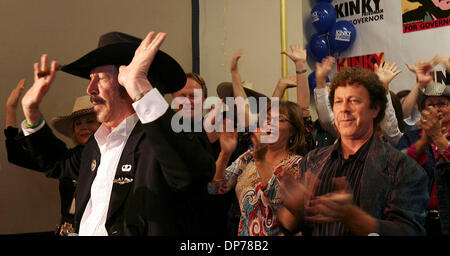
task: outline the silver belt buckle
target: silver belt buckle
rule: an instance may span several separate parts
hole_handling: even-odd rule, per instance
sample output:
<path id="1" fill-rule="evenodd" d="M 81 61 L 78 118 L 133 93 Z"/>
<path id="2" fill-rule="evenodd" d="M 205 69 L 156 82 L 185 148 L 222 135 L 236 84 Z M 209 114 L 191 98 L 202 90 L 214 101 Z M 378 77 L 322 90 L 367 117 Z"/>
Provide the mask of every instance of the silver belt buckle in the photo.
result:
<path id="1" fill-rule="evenodd" d="M 428 218 L 436 220 L 440 219 L 440 215 L 438 210 L 428 210 L 428 215 L 427 213 Z"/>
<path id="2" fill-rule="evenodd" d="M 72 224 L 68 222 L 64 222 L 64 225 L 63 223 L 59 234 L 61 236 L 68 236 L 72 233 L 74 233 L 74 230 Z"/>

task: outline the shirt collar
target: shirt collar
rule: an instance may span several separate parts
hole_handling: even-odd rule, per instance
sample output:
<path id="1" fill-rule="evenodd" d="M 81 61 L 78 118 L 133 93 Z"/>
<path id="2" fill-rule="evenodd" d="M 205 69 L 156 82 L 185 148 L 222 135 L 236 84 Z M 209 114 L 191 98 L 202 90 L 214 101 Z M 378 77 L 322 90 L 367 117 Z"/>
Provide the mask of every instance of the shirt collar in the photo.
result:
<path id="1" fill-rule="evenodd" d="M 101 145 L 105 144 L 108 138 L 112 138 L 113 136 L 128 137 L 131 133 L 136 124 L 139 119 L 136 113 L 133 113 L 135 114 L 129 116 L 123 120 L 120 124 L 111 131 L 106 127 L 105 127 L 103 123 L 97 130 L 94 135 L 95 138 L 98 144 Z"/>
<path id="2" fill-rule="evenodd" d="M 368 152 L 372 141 L 375 135 L 374 133 L 369 140 L 362 146 L 360 147 L 356 153 L 349 156 L 348 160 L 358 159 L 361 163 L 365 161 L 365 157 L 359 157 Z M 341 143 L 341 139 L 339 138 L 337 142 L 331 147 L 333 147 L 331 155 L 332 159 L 333 158 L 340 156 L 343 160 L 344 158 L 342 151 Z"/>
<path id="3" fill-rule="evenodd" d="M 331 157 L 335 158 L 340 155 L 339 154 L 341 151 L 341 138 L 339 137 L 337 141 L 331 146 L 332 148 Z"/>

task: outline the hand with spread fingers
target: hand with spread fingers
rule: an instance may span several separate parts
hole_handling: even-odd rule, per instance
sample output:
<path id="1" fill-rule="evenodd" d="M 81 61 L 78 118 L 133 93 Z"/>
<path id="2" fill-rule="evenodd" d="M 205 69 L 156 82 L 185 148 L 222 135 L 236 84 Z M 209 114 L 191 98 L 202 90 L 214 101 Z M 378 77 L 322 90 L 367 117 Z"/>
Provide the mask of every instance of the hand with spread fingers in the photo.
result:
<path id="1" fill-rule="evenodd" d="M 306 50 L 301 47 L 300 44 L 295 44 L 297 45 L 290 45 L 291 53 L 290 53 L 286 51 L 282 51 L 281 54 L 283 54 L 287 56 L 295 63 L 306 63 L 306 57 L 307 55 Z"/>
<path id="2" fill-rule="evenodd" d="M 418 61 L 414 67 L 410 66 L 412 65 L 406 64 L 408 68 L 408 69 L 416 75 L 416 79 L 421 88 L 425 88 L 426 87 L 432 82 L 433 78 L 433 71 L 432 73 L 433 66 L 430 59 L 426 60 Z"/>
<path id="3" fill-rule="evenodd" d="M 307 53 L 306 49 L 302 48 L 300 44 L 296 44 L 294 45 L 290 45 L 291 53 L 284 51 L 280 53 L 289 57 L 293 61 L 295 65 L 297 84 L 297 103 L 302 110 L 304 116 L 310 116 L 309 105 L 310 107 L 310 93 L 309 86 L 306 73 L 307 69 L 306 65 Z M 279 91 L 276 93 L 283 95 L 285 91 Z"/>
<path id="4" fill-rule="evenodd" d="M 392 80 L 403 71 L 398 68 L 398 67 L 396 63 L 386 62 L 382 62 L 380 66 L 377 65 L 379 64 L 375 64 L 375 72 L 379 78 L 386 90 L 389 91 L 389 85 Z"/>
<path id="5" fill-rule="evenodd" d="M 27 123 L 31 126 L 37 124 L 41 119 L 41 114 L 39 110 L 39 105 L 43 98 L 47 93 L 51 84 L 55 78 L 55 74 L 57 70 L 57 64 L 55 60 L 51 62 L 50 66 L 48 66 L 47 61 L 48 57 L 47 54 L 43 54 L 41 57 L 40 63 L 34 63 L 34 82 L 30 89 L 27 91 L 22 99 L 22 106 L 23 110 Z M 47 74 L 41 77 L 38 74 L 44 72 Z"/>
<path id="6" fill-rule="evenodd" d="M 220 147 L 221 151 L 216 161 L 216 168 L 214 176 L 212 181 L 219 181 L 224 179 L 227 166 L 228 166 L 228 162 L 231 157 L 237 146 L 238 140 L 236 131 L 226 132 L 226 125 L 228 119 L 224 119 L 223 122 L 224 131 L 217 133 L 219 137 Z"/>
<path id="7" fill-rule="evenodd" d="M 432 65 L 432 59 L 424 59 L 426 60 L 417 61 L 415 66 L 409 65 L 411 64 L 405 63 L 406 67 L 407 65 L 408 70 L 409 70 L 414 74 L 416 74 L 417 70 L 417 67 L 421 65 L 428 64 Z"/>
<path id="8" fill-rule="evenodd" d="M 167 35 L 166 33 L 158 33 L 155 37 L 155 32 L 149 32 L 145 38 L 141 43 L 137 49 L 133 58 L 129 65 L 125 66 L 124 65 L 120 66 L 119 71 L 118 80 L 121 85 L 126 89 L 129 95 L 134 100 L 138 94 L 153 89 L 153 87 L 146 76 L 155 56 Z"/>

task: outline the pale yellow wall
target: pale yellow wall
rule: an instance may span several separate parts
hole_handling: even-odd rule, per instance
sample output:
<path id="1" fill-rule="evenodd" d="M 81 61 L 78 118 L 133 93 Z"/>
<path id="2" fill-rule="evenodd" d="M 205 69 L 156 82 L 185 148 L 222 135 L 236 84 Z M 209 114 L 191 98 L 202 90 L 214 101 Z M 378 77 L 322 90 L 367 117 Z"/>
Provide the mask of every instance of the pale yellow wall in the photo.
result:
<path id="1" fill-rule="evenodd" d="M 243 47 L 243 54 L 239 62 L 239 68 L 242 80 L 253 83 L 254 89 L 271 97 L 274 88 L 281 76 L 281 65 L 280 8 L 280 0 L 200 0 L 200 73 L 204 77 L 211 96 L 216 94 L 216 86 L 222 81 L 231 81 L 230 68 L 231 60 L 236 50 Z M 301 0 L 286 0 L 287 10 L 287 38 L 288 50 L 290 44 L 303 43 L 302 7 Z M 288 75 L 295 75 L 294 64 L 288 59 Z M 295 101 L 296 97 L 295 89 L 289 89 L 289 98 Z"/>
<path id="2" fill-rule="evenodd" d="M 4 126 L 5 101 L 10 91 L 22 77 L 27 77 L 26 90 L 32 83 L 32 63 L 39 60 L 40 53 L 48 53 L 50 58 L 55 59 L 63 65 L 83 55 L 96 47 L 98 38 L 101 34 L 111 31 L 120 31 L 141 37 L 151 30 L 168 32 L 168 37 L 161 48 L 178 60 L 186 71 L 192 70 L 191 32 L 191 0 L 128 0 L 124 1 L 114 0 L 82 0 L 72 1 L 50 0 L 0 0 L 0 30 L 2 34 L 0 38 L 0 75 L 1 79 L 0 94 L 0 125 Z M 11 165 L 7 161 L 4 143 L 4 135 L 1 131 L 0 140 L 0 234 L 49 231 L 54 229 L 59 220 L 59 200 L 57 182 L 46 178 L 41 174 Z M 71 111 L 74 98 L 84 94 L 88 81 L 63 73 L 59 71 L 52 87 L 41 105 L 41 110 L 48 119 L 54 116 L 67 114 Z M 18 120 L 23 120 L 22 109 L 18 110 Z"/>

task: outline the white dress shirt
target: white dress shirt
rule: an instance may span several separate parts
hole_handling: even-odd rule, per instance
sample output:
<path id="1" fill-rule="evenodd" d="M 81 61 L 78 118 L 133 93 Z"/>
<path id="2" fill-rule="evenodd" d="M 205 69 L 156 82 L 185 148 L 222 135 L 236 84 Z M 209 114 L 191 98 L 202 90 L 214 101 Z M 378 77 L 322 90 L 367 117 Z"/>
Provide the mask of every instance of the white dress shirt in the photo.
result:
<path id="1" fill-rule="evenodd" d="M 138 120 L 137 115 L 133 114 L 124 120 L 115 128 L 111 132 L 103 125 L 100 126 L 94 135 L 101 153 L 100 164 L 97 170 L 97 173 L 91 187 L 90 199 L 88 202 L 81 220 L 79 234 L 81 236 L 87 235 L 108 236 L 105 226 L 113 184 L 113 182 L 120 157 L 127 140 Z"/>
<path id="2" fill-rule="evenodd" d="M 108 234 L 105 226 L 113 184 L 113 182 L 121 154 L 129 137 L 139 118 L 143 124 L 151 122 L 162 116 L 167 110 L 169 105 L 156 88 L 150 91 L 142 98 L 133 104 L 136 113 L 128 117 L 124 120 L 114 129 L 110 131 L 102 125 L 99 127 L 94 136 L 100 149 L 101 157 L 100 164 L 97 170 L 96 176 L 91 187 L 91 197 L 89 200 L 81 219 L 79 235 L 92 236 L 107 236 Z M 44 123 L 37 128 L 31 129 L 26 127 L 25 121 L 22 121 L 22 127 L 25 137 L 37 131 L 43 127 Z"/>
<path id="3" fill-rule="evenodd" d="M 326 88 L 315 88 L 314 90 L 315 104 L 318 117 L 324 129 L 328 132 L 334 135 L 338 135 L 334 127 L 334 116 L 333 111 L 329 102 L 328 95 L 328 87 L 324 87 Z"/>

